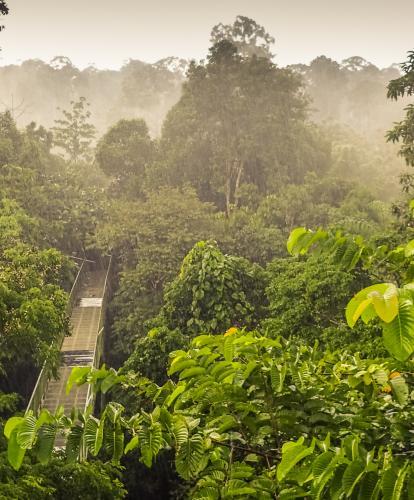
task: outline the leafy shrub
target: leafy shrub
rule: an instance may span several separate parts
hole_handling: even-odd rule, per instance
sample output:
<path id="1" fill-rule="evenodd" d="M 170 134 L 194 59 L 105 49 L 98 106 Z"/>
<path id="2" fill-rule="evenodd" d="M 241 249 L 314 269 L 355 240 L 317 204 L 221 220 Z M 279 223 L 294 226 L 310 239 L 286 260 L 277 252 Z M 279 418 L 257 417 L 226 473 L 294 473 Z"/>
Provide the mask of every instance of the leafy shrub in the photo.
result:
<path id="1" fill-rule="evenodd" d="M 192 336 L 202 332 L 211 333 L 225 330 L 231 326 L 238 325 L 244 325 L 251 327 L 257 324 L 264 312 L 266 302 L 264 292 L 266 285 L 266 274 L 261 267 L 241 258 L 222 254 L 214 242 L 198 242 L 185 258 L 179 276 L 167 287 L 164 297 L 164 303 L 158 320 L 171 329 L 178 329 Z"/>
<path id="2" fill-rule="evenodd" d="M 371 327 L 361 327 L 358 332 L 359 338 L 345 323 L 344 310 L 349 298 L 365 284 L 369 283 L 368 276 L 360 271 L 349 272 L 340 269 L 327 258 L 319 257 L 313 257 L 306 259 L 276 259 L 266 268 L 270 276 L 270 283 L 266 291 L 269 303 L 269 313 L 263 324 L 272 336 L 281 335 L 286 338 L 295 337 L 312 343 L 316 340 L 321 341 L 325 346 L 334 349 L 357 342 L 356 348 L 368 349 L 364 342 L 369 337 L 375 337 L 380 332 Z"/>

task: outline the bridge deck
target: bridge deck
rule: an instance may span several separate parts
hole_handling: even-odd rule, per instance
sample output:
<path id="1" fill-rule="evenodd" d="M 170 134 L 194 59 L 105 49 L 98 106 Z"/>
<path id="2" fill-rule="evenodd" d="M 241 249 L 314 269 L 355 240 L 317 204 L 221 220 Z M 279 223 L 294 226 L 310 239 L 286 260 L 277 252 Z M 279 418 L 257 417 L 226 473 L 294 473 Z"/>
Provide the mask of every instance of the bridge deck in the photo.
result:
<path id="1" fill-rule="evenodd" d="M 72 336 L 65 337 L 62 347 L 62 364 L 58 373 L 58 380 L 49 380 L 46 393 L 41 406 L 53 412 L 60 406 L 65 407 L 65 413 L 69 413 L 73 407 L 84 409 L 85 407 L 88 389 L 87 384 L 80 387 L 73 387 L 69 395 L 66 395 L 66 386 L 72 367 L 92 365 L 95 347 L 98 337 L 102 307 L 102 299 L 104 292 L 106 271 L 89 271 L 86 275 L 76 304 L 71 315 L 71 322 Z"/>

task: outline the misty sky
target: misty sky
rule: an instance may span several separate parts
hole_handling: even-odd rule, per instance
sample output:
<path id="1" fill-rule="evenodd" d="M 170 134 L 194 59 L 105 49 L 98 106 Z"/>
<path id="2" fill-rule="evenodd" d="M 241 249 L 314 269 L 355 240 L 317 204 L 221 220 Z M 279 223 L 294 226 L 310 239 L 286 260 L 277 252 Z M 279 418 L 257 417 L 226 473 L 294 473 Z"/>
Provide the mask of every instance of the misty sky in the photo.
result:
<path id="1" fill-rule="evenodd" d="M 203 59 L 208 51 L 210 28 L 219 22 L 231 23 L 238 14 L 252 17 L 276 38 L 276 62 L 280 65 L 302 62 L 307 63 L 321 53 L 338 60 L 357 54 L 382 67 L 403 61 L 407 51 L 414 48 L 414 34 L 412 28 L 414 16 L 414 0 L 401 0 L 394 2 L 383 0 L 214 0 L 207 1 L 187 0 L 8 0 L 11 14 L 3 20 L 7 30 L 0 34 L 0 65 L 14 63 L 31 58 L 39 58 L 48 61 L 56 55 L 66 55 L 80 68 L 94 62 L 98 68 L 118 68 L 129 58 L 152 62 L 171 55 L 187 58 Z"/>

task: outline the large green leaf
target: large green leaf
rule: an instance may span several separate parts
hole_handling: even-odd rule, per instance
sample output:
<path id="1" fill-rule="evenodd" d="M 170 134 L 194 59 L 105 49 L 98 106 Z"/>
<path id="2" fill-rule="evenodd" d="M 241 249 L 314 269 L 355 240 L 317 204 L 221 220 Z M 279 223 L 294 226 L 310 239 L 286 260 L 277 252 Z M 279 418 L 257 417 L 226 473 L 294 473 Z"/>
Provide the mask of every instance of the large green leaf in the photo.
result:
<path id="1" fill-rule="evenodd" d="M 105 418 L 98 419 L 92 416 L 90 416 L 86 422 L 84 430 L 84 439 L 87 446 L 91 450 L 92 455 L 96 456 L 99 452 L 102 446 L 104 429 Z"/>
<path id="2" fill-rule="evenodd" d="M 185 359 L 180 359 L 178 362 L 172 363 L 168 371 L 168 375 L 170 376 L 179 371 L 181 371 L 185 369 L 190 368 L 196 365 L 196 361 L 192 359 L 188 359 L 184 358 Z"/>
<path id="3" fill-rule="evenodd" d="M 160 422 L 154 422 L 148 427 L 141 427 L 138 431 L 139 444 L 142 456 L 142 462 L 150 468 L 154 459 L 157 455 L 161 448 L 163 443 L 162 428 Z"/>
<path id="4" fill-rule="evenodd" d="M 375 500 L 375 493 L 378 488 L 380 480 L 377 471 L 371 471 L 366 473 L 362 479 L 360 487 L 358 496 L 358 500 Z"/>
<path id="5" fill-rule="evenodd" d="M 32 448 L 37 436 L 37 418 L 30 414 L 25 416 L 23 420 L 19 426 L 14 429 L 17 431 L 16 436 L 17 442 L 21 448 L 29 449 Z"/>
<path id="6" fill-rule="evenodd" d="M 182 478 L 188 480 L 195 476 L 202 466 L 205 449 L 203 436 L 199 434 L 196 434 L 188 438 L 178 449 L 176 455 L 176 469 Z"/>
<path id="7" fill-rule="evenodd" d="M 111 423 L 115 424 L 119 419 L 125 410 L 124 406 L 122 404 L 115 402 L 111 401 L 113 402 L 108 403 L 106 407 L 104 412 L 105 414 L 105 418 L 109 419 Z"/>
<path id="8" fill-rule="evenodd" d="M 41 426 L 38 434 L 38 438 L 35 449 L 37 458 L 42 464 L 46 464 L 50 459 L 52 455 L 54 447 L 55 440 L 57 432 L 57 426 L 54 424 L 45 424 Z"/>
<path id="9" fill-rule="evenodd" d="M 124 434 L 123 430 L 119 421 L 117 421 L 114 428 L 113 437 L 113 445 L 112 462 L 119 463 L 124 451 Z"/>
<path id="10" fill-rule="evenodd" d="M 17 442 L 17 438 L 18 428 L 15 428 L 11 433 L 8 442 L 7 454 L 8 460 L 11 465 L 15 470 L 19 470 L 23 461 L 27 449 L 21 447 Z"/>
<path id="11" fill-rule="evenodd" d="M 127 444 L 125 447 L 124 452 L 126 454 L 131 451 L 138 447 L 139 440 L 137 435 L 136 435 L 131 438 L 131 439 Z"/>
<path id="12" fill-rule="evenodd" d="M 400 500 L 406 498 L 403 489 L 404 485 L 410 465 L 410 461 L 406 461 L 404 465 L 397 469 L 390 468 L 385 471 L 383 475 L 382 482 L 382 486 L 383 500 Z"/>
<path id="13" fill-rule="evenodd" d="M 312 465 L 312 472 L 315 478 L 317 478 L 321 476 L 326 470 L 328 466 L 331 462 L 335 455 L 332 451 L 326 451 L 317 457 L 314 461 Z"/>
<path id="14" fill-rule="evenodd" d="M 368 322 L 376 315 L 385 322 L 388 323 L 394 319 L 398 313 L 399 302 L 398 299 L 398 289 L 391 283 L 383 283 L 370 286 L 357 293 L 349 302 L 346 308 L 346 317 L 348 325 L 352 328 L 361 316 L 364 322 Z"/>
<path id="15" fill-rule="evenodd" d="M 258 493 L 254 488 L 250 487 L 248 482 L 243 481 L 239 479 L 230 479 L 221 490 L 221 494 L 222 498 L 231 498 L 235 497 L 242 498 L 248 498 Z"/>
<path id="16" fill-rule="evenodd" d="M 277 498 L 279 499 L 277 500 L 296 500 L 300 498 L 308 498 L 308 492 L 306 492 L 303 488 L 299 487 L 293 487 L 291 488 L 287 488 L 282 490 Z"/>
<path id="17" fill-rule="evenodd" d="M 288 252 L 292 255 L 297 256 L 301 254 L 305 254 L 315 243 L 321 240 L 325 240 L 328 238 L 328 234 L 324 231 L 320 229 L 316 231 L 308 230 L 304 227 L 300 227 L 293 230 L 290 234 L 287 243 L 287 248 Z"/>
<path id="18" fill-rule="evenodd" d="M 211 486 L 205 486 L 201 488 L 195 492 L 192 493 L 192 499 L 195 500 L 219 500 L 220 497 L 219 488 L 218 486 L 213 486 L 209 485 Z"/>
<path id="19" fill-rule="evenodd" d="M 277 366 L 276 364 L 272 364 L 270 373 L 272 389 L 276 392 L 278 393 L 282 392 L 285 378 L 287 371 L 287 367 L 285 363 L 281 366 Z"/>
<path id="20" fill-rule="evenodd" d="M 195 366 L 190 368 L 184 369 L 180 374 L 178 379 L 183 380 L 189 378 L 196 377 L 200 375 L 202 375 L 206 372 L 206 368 L 200 367 Z"/>
<path id="21" fill-rule="evenodd" d="M 186 390 L 186 384 L 181 382 L 176 386 L 174 390 L 166 399 L 165 403 L 166 407 L 167 407 L 171 406 L 178 397 Z"/>
<path id="22" fill-rule="evenodd" d="M 70 430 L 66 440 L 66 447 L 65 449 L 67 461 L 71 463 L 75 462 L 79 457 L 83 436 L 83 428 L 79 425 L 74 425 Z"/>
<path id="23" fill-rule="evenodd" d="M 107 452 L 111 455 L 111 459 L 114 463 L 118 464 L 124 452 L 124 432 L 121 425 L 120 421 L 116 421 L 116 423 L 112 425 L 106 423 L 105 427 L 104 438 L 104 447 Z"/>
<path id="24" fill-rule="evenodd" d="M 115 370 L 110 369 L 114 371 L 110 371 L 108 375 L 103 379 L 101 384 L 100 389 L 103 394 L 107 393 L 110 389 L 120 381 L 120 377 L 116 374 Z"/>
<path id="25" fill-rule="evenodd" d="M 325 488 L 328 483 L 330 483 L 337 469 L 339 458 L 332 452 L 326 451 L 316 459 L 312 466 L 312 471 L 314 475 L 314 479 L 311 490 L 312 496 L 315 500 L 320 500 L 324 498 L 325 494 Z"/>
<path id="26" fill-rule="evenodd" d="M 406 257 L 412 257 L 414 254 L 414 240 L 412 240 L 408 243 L 407 243 L 404 249 L 405 258 Z"/>
<path id="27" fill-rule="evenodd" d="M 66 387 L 66 394 L 69 394 L 74 384 L 80 385 L 86 382 L 91 372 L 91 368 L 88 366 L 79 366 L 73 368 L 67 382 Z"/>
<path id="28" fill-rule="evenodd" d="M 406 361 L 414 351 L 414 310 L 413 303 L 409 300 L 402 300 L 399 305 L 399 310 L 397 315 L 391 323 L 385 323 L 383 327 L 383 340 L 386 348 L 390 354 L 400 361 Z"/>
<path id="29" fill-rule="evenodd" d="M 401 405 L 405 405 L 408 401 L 409 397 L 409 389 L 407 383 L 401 375 L 391 377 L 390 384 L 392 388 L 394 395 L 397 400 Z"/>
<path id="30" fill-rule="evenodd" d="M 307 229 L 303 227 L 298 227 L 291 231 L 291 232 L 287 241 L 287 249 L 290 254 L 295 255 L 299 253 L 296 249 L 299 240 L 303 235 L 307 234 Z"/>
<path id="31" fill-rule="evenodd" d="M 8 419 L 4 427 L 4 435 L 9 439 L 13 430 L 24 421 L 24 417 L 20 417 L 16 416 Z"/>
<path id="32" fill-rule="evenodd" d="M 189 434 L 187 423 L 184 417 L 178 416 L 175 420 L 173 426 L 172 432 L 177 446 L 178 448 L 180 446 L 188 440 Z"/>
<path id="33" fill-rule="evenodd" d="M 315 446 L 315 442 L 313 441 L 310 447 L 304 445 L 304 438 L 302 437 L 296 442 L 288 442 L 283 444 L 282 449 L 282 458 L 277 468 L 277 478 L 280 483 L 295 465 L 303 459 L 308 456 L 312 454 Z"/>
<path id="34" fill-rule="evenodd" d="M 231 336 L 224 338 L 223 351 L 223 355 L 225 360 L 229 362 L 233 361 L 235 350 L 233 339 Z"/>
<path id="35" fill-rule="evenodd" d="M 382 295 L 377 292 L 372 292 L 370 296 L 376 312 L 379 318 L 383 321 L 387 323 L 391 322 L 397 315 L 399 309 L 398 290 L 395 285 L 389 283 L 388 287 Z"/>
<path id="36" fill-rule="evenodd" d="M 342 479 L 342 483 L 344 491 L 347 497 L 351 496 L 355 488 L 364 475 L 365 473 L 365 466 L 362 460 L 355 460 L 348 464 L 348 465 L 344 472 Z"/>

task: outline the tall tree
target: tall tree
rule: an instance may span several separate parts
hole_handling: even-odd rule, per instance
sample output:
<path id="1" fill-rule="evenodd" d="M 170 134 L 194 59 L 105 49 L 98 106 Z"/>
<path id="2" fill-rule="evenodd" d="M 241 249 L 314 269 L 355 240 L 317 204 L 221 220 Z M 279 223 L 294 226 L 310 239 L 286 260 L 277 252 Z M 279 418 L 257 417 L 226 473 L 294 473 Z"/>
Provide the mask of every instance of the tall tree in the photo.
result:
<path id="1" fill-rule="evenodd" d="M 387 142 L 400 143 L 399 155 L 404 159 L 407 166 L 414 167 L 414 103 L 410 103 L 405 108 L 405 117 L 400 122 L 395 122 L 393 128 L 387 132 Z M 408 53 L 407 61 L 401 64 L 403 74 L 389 82 L 387 90 L 387 97 L 392 100 L 402 99 L 414 95 L 414 49 Z M 412 227 L 414 222 L 412 209 L 407 207 L 405 199 L 402 203 L 395 203 L 393 206 L 393 211 L 400 221 L 400 229 L 404 234 L 408 228 Z M 414 173 L 406 172 L 400 175 L 400 182 L 403 192 L 412 198 L 414 190 Z"/>
<path id="2" fill-rule="evenodd" d="M 91 114 L 88 109 L 89 104 L 84 97 L 80 97 L 78 101 L 71 101 L 71 110 L 62 110 L 63 118 L 55 120 L 56 126 L 52 129 L 54 133 L 54 145 L 64 150 L 65 154 L 71 162 L 77 163 L 83 160 L 88 162 L 91 158 L 91 145 L 96 133 L 96 129 L 89 121 Z"/>
<path id="3" fill-rule="evenodd" d="M 154 144 L 150 137 L 147 125 L 143 119 L 135 119 L 127 120 L 123 119 L 109 129 L 99 142 L 97 146 L 96 159 L 100 167 L 106 174 L 115 179 L 116 183 L 122 190 L 125 196 L 125 190 L 131 191 L 135 187 L 135 195 L 141 191 L 145 175 L 145 169 L 153 157 L 154 153 Z"/>
<path id="4" fill-rule="evenodd" d="M 239 15 L 233 24 L 227 25 L 220 23 L 212 28 L 210 41 L 213 45 L 223 40 L 228 40 L 236 46 L 239 54 L 244 57 L 255 55 L 259 57 L 272 58 L 271 47 L 274 44 L 275 40 L 270 34 L 266 32 L 265 28 L 256 23 L 253 19 Z"/>
<path id="5" fill-rule="evenodd" d="M 211 48 L 206 64 L 191 65 L 180 102 L 170 111 L 164 126 L 161 144 L 161 153 L 166 164 L 168 182 L 175 184 L 191 183 L 197 190 L 202 199 L 215 202 L 229 214 L 232 206 L 239 204 L 241 184 L 255 184 L 262 193 L 279 188 L 282 179 L 301 180 L 305 171 L 318 169 L 321 165 L 320 159 L 314 159 L 314 133 L 305 127 L 306 103 L 301 92 L 301 79 L 289 70 L 277 68 L 269 59 L 254 57 L 243 58 L 229 40 L 222 40 Z"/>
<path id="6" fill-rule="evenodd" d="M 375 68 L 375 66 L 371 63 L 363 58 L 359 56 L 353 56 L 348 58 L 347 58 L 342 61 L 341 66 L 349 71 L 362 71 L 363 69 L 370 68 Z"/>
<path id="7" fill-rule="evenodd" d="M 331 119 L 338 116 L 341 101 L 340 97 L 346 81 L 341 71 L 340 65 L 335 61 L 325 56 L 319 56 L 310 63 L 308 74 L 309 91 L 313 100 L 314 106 L 317 108 L 323 119 Z"/>
<path id="8" fill-rule="evenodd" d="M 409 103 L 405 109 L 406 113 L 405 117 L 402 121 L 395 123 L 393 128 L 388 132 L 387 137 L 388 141 L 401 143 L 400 154 L 405 160 L 407 165 L 414 166 L 414 103 Z M 408 53 L 407 61 L 400 65 L 404 74 L 400 77 L 391 81 L 388 86 L 387 97 L 393 100 L 397 100 L 406 96 L 410 96 L 414 95 L 414 49 Z"/>
<path id="9" fill-rule="evenodd" d="M 22 143 L 22 136 L 18 129 L 10 111 L 6 111 L 0 114 L 0 166 L 10 163 L 17 163 L 21 151 Z"/>

